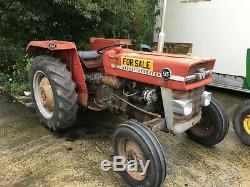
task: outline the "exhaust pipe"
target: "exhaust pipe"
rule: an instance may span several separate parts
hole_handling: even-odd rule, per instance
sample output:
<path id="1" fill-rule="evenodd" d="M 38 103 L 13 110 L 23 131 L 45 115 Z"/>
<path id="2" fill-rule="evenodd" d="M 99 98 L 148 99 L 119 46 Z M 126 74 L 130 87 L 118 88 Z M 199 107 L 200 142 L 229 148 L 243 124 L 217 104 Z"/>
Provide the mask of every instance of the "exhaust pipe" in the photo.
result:
<path id="1" fill-rule="evenodd" d="M 161 31 L 159 35 L 158 47 L 157 52 L 159 53 L 163 53 L 163 50 L 165 42 L 165 35 L 164 30 L 166 17 L 167 5 L 167 0 L 164 0 L 163 7 L 163 9 L 161 21 Z"/>

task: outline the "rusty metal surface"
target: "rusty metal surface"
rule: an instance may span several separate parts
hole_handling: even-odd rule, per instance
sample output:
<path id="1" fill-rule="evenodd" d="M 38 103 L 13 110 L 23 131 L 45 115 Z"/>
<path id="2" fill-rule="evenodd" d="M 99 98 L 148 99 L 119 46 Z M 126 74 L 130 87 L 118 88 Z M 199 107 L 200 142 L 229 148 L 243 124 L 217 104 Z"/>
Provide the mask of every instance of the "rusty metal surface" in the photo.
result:
<path id="1" fill-rule="evenodd" d="M 47 77 L 43 77 L 39 85 L 40 92 L 42 104 L 51 111 L 53 111 L 54 107 L 54 103 L 53 94 L 51 86 Z"/>
<path id="2" fill-rule="evenodd" d="M 107 76 L 104 76 L 102 80 L 103 84 L 104 84 L 113 88 L 119 88 L 119 79 L 117 77 L 111 76 L 105 75 Z"/>
<path id="3" fill-rule="evenodd" d="M 133 140 L 128 138 L 125 138 L 121 140 L 118 145 L 118 155 L 124 156 L 128 162 L 130 160 L 135 160 L 139 162 L 139 160 L 145 161 L 145 158 L 142 150 L 138 144 Z M 133 178 L 136 180 L 143 180 L 146 176 L 147 175 L 142 175 L 141 176 L 140 171 L 129 171 L 128 174 Z"/>
<path id="4" fill-rule="evenodd" d="M 102 66 L 102 59 L 100 58 L 96 58 L 98 59 L 86 60 L 81 59 L 81 60 L 86 67 L 89 68 L 97 68 Z"/>
<path id="5" fill-rule="evenodd" d="M 157 132 L 164 130 L 167 130 L 166 122 L 165 118 L 156 118 L 154 119 L 153 119 L 149 121 L 143 122 L 143 124 L 144 124 L 154 132 L 154 133 Z"/>
<path id="6" fill-rule="evenodd" d="M 173 99 L 179 100 L 180 99 L 188 99 L 193 101 L 193 112 L 188 116 L 184 116 L 174 115 L 174 119 L 175 123 L 179 123 L 181 122 L 188 121 L 201 113 L 202 106 L 201 105 L 201 98 L 202 94 L 205 89 L 205 87 L 201 87 L 190 91 L 173 91 Z"/>

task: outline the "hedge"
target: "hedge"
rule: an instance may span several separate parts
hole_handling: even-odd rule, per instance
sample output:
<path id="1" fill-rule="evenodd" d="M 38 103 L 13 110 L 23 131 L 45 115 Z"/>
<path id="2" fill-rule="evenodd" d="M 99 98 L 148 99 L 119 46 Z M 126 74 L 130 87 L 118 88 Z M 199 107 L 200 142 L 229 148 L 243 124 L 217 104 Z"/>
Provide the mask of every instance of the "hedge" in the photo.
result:
<path id="1" fill-rule="evenodd" d="M 110 38 L 131 38 L 150 45 L 152 43 L 156 13 L 156 6 L 159 0 L 34 0 L 0 0 L 0 71 L 9 77 L 13 77 L 17 81 L 27 80 L 27 73 L 25 69 L 27 66 L 27 56 L 25 50 L 27 43 L 32 40 L 45 40 L 52 39 L 72 41 L 76 43 L 79 49 L 83 50 L 88 48 L 88 44 L 90 36 L 96 36 Z"/>

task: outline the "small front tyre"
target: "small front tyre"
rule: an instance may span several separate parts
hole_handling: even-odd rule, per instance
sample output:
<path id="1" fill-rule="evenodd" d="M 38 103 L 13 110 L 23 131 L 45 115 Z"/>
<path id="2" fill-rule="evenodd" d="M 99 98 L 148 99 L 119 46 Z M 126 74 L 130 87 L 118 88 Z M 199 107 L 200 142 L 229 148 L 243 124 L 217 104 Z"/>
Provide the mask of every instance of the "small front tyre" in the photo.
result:
<path id="1" fill-rule="evenodd" d="M 190 139 L 202 145 L 207 146 L 212 146 L 217 144 L 223 140 L 227 134 L 228 132 L 229 126 L 229 122 L 227 114 L 220 104 L 216 99 L 212 98 L 210 105 L 202 108 L 202 117 L 199 123 L 194 126 L 187 131 L 187 134 Z"/>
<path id="2" fill-rule="evenodd" d="M 250 146 L 250 100 L 247 100 L 239 106 L 236 110 L 234 114 L 233 125 L 234 130 L 237 135 L 243 144 Z"/>
<path id="3" fill-rule="evenodd" d="M 141 123 L 131 121 L 123 124 L 118 127 L 114 133 L 112 142 L 113 146 L 113 156 L 121 156 L 125 159 L 127 164 L 130 161 L 135 161 L 138 163 L 143 162 L 145 167 L 146 162 L 149 161 L 149 165 L 147 170 L 145 174 L 143 175 L 142 169 L 139 164 L 138 171 L 129 171 L 127 170 L 119 172 L 123 179 L 128 182 L 131 186 L 152 187 L 158 187 L 163 183 L 166 176 L 166 163 L 164 153 L 162 148 L 160 144 L 157 139 L 151 131 Z"/>

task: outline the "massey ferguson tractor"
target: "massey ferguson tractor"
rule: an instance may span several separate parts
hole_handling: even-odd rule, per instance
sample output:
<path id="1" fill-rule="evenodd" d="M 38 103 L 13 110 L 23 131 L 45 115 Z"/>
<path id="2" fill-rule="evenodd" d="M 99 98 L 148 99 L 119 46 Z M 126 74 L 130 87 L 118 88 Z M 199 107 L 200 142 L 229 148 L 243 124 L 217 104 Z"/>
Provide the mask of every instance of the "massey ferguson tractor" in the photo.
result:
<path id="1" fill-rule="evenodd" d="M 77 51 L 74 43 L 62 41 L 34 41 L 30 43 L 27 49 L 29 53 L 35 55 L 30 74 L 30 81 L 37 114 L 43 124 L 52 131 L 59 131 L 70 127 L 75 121 L 79 105 L 85 109 L 96 111 L 110 110 L 111 112 L 128 114 L 129 121 L 122 123 L 115 131 L 113 137 L 113 156 L 123 156 L 128 160 L 151 160 L 146 175 L 141 176 L 140 171 L 128 172 L 120 172 L 121 176 L 133 186 L 158 186 L 164 181 L 166 173 L 166 165 L 164 153 L 154 133 L 160 131 L 168 132 L 175 135 L 186 132 L 189 138 L 205 146 L 212 146 L 222 141 L 228 131 L 228 118 L 220 104 L 213 98 L 211 93 L 205 91 L 205 85 L 212 81 L 211 74 L 215 63 L 214 59 L 149 52 L 135 51 L 128 48 L 134 43 L 130 40 L 91 38 L 90 43 L 91 51 Z"/>
<path id="2" fill-rule="evenodd" d="M 53 131 L 59 131 L 69 128 L 75 121 L 79 107 L 95 111 L 109 110 L 114 113 L 127 113 L 128 120 L 117 127 L 112 137 L 113 156 L 120 156 L 126 159 L 126 164 L 131 161 L 144 162 L 151 161 L 145 175 L 142 175 L 142 168 L 132 169 L 118 172 L 131 186 L 159 186 L 163 183 L 166 176 L 166 164 L 164 152 L 154 133 L 161 131 L 175 135 L 185 133 L 189 138 L 198 143 L 207 146 L 212 146 L 222 141 L 228 132 L 228 118 L 220 104 L 213 98 L 211 93 L 205 91 L 205 85 L 213 81 L 211 76 L 215 63 L 214 59 L 168 54 L 161 53 L 164 42 L 164 36 L 163 31 L 160 35 L 158 52 L 135 51 L 130 49 L 134 44 L 133 40 L 94 38 L 90 38 L 90 51 L 78 51 L 74 43 L 63 41 L 31 41 L 27 48 L 27 52 L 35 56 L 30 73 L 31 88 L 37 114 L 41 122 L 49 129 Z"/>

